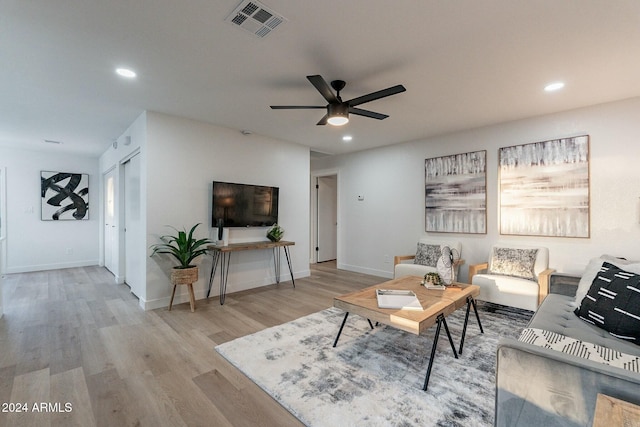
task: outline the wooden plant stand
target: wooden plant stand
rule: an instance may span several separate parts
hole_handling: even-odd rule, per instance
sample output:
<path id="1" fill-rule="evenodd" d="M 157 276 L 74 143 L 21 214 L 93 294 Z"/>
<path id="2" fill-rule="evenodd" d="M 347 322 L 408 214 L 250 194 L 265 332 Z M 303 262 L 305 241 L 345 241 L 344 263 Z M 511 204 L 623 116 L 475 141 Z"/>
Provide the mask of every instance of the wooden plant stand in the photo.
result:
<path id="1" fill-rule="evenodd" d="M 194 266 L 186 269 L 174 268 L 171 275 L 171 283 L 174 284 L 171 298 L 169 307 L 169 311 L 171 311 L 177 285 L 187 285 L 189 293 L 191 313 L 195 311 L 195 297 L 193 289 L 193 283 L 198 280 L 198 267 Z"/>

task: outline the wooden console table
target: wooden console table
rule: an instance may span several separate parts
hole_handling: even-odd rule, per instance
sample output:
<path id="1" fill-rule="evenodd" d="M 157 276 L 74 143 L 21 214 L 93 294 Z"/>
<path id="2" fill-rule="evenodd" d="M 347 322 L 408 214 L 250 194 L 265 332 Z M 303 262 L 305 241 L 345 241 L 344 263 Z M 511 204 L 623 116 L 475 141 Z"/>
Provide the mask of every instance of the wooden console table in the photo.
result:
<path id="1" fill-rule="evenodd" d="M 274 260 L 276 283 L 280 283 L 280 253 L 279 248 L 283 248 L 291 276 L 293 286 L 295 289 L 295 282 L 293 276 L 289 246 L 295 245 L 295 242 L 289 241 L 280 241 L 276 242 L 268 241 L 255 241 L 257 242 L 234 243 L 223 246 L 212 245 L 206 246 L 212 256 L 212 265 L 207 294 L 208 299 L 218 264 L 220 264 L 220 304 L 223 305 L 225 298 L 231 252 L 252 250 L 273 249 Z"/>

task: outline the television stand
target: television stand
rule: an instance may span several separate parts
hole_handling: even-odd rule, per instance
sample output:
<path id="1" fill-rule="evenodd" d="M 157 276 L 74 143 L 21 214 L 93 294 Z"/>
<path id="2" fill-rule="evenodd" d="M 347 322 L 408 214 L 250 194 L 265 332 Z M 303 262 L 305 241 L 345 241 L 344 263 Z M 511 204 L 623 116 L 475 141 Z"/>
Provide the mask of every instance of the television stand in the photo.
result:
<path id="1" fill-rule="evenodd" d="M 293 276 L 289 246 L 295 245 L 295 242 L 289 241 L 280 241 L 276 242 L 270 241 L 255 241 L 257 242 L 234 243 L 223 246 L 212 245 L 206 246 L 212 256 L 212 265 L 207 294 L 207 299 L 209 297 L 213 281 L 219 263 L 220 265 L 220 304 L 223 305 L 225 300 L 228 275 L 231 253 L 240 251 L 253 250 L 272 249 L 274 254 L 274 265 L 275 269 L 276 283 L 280 283 L 280 262 L 281 258 L 279 249 L 282 248 L 285 254 L 291 277 L 293 287 L 295 288 L 295 282 Z"/>

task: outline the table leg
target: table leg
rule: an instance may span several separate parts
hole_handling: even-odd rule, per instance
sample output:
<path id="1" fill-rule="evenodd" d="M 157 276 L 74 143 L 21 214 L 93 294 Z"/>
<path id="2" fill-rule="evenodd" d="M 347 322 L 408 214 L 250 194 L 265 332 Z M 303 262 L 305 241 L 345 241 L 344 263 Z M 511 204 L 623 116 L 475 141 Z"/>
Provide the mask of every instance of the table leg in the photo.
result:
<path id="1" fill-rule="evenodd" d="M 289 270 L 290 272 L 292 284 L 295 289 L 295 283 L 294 276 L 292 270 L 291 258 L 289 248 L 288 246 L 284 246 L 283 249 L 284 250 L 288 265 Z"/>
<path id="2" fill-rule="evenodd" d="M 230 254 L 226 253 L 222 253 L 221 265 L 220 272 L 220 296 L 219 294 L 220 301 L 220 305 L 223 305 L 225 300 L 226 294 L 226 290 L 230 260 Z"/>
<path id="3" fill-rule="evenodd" d="M 445 328 L 446 333 L 448 337 L 451 348 L 453 352 L 455 358 L 458 359 L 458 355 L 456 351 L 454 343 L 447 324 L 446 321 L 447 320 L 443 317 L 442 321 Z"/>
<path id="4" fill-rule="evenodd" d="M 432 347 L 431 352 L 430 358 L 423 388 L 423 392 L 427 390 L 428 385 L 433 364 L 437 347 L 439 336 L 441 330 L 441 326 L 444 325 L 451 346 L 455 357 L 458 358 L 453 341 L 448 328 L 444 315 L 440 314 L 437 318 L 437 326 Z"/>
<path id="5" fill-rule="evenodd" d="M 475 300 L 471 296 L 471 302 L 473 306 L 478 325 L 482 334 L 484 334 L 483 328 L 481 324 L 480 318 L 478 312 Z"/>
<path id="6" fill-rule="evenodd" d="M 212 287 L 213 279 L 214 279 L 218 263 L 219 257 L 219 252 L 216 251 L 212 253 L 212 264 L 207 293 L 207 299 L 209 298 L 211 289 Z"/>
<path id="7" fill-rule="evenodd" d="M 346 312 L 343 320 L 338 333 L 336 337 L 334 342 L 333 347 L 336 347 L 338 341 L 345 324 L 349 314 L 349 312 Z"/>
<path id="8" fill-rule="evenodd" d="M 280 265 L 281 257 L 280 252 L 278 247 L 274 247 L 273 249 L 274 261 L 274 268 L 275 272 L 276 284 L 279 284 L 280 280 Z"/>
<path id="9" fill-rule="evenodd" d="M 463 347 L 467 328 L 469 315 L 471 306 L 473 306 L 478 323 L 481 333 L 484 333 L 480 320 L 475 301 L 471 295 L 467 299 L 467 307 L 465 317 L 462 334 L 461 341 L 458 353 L 462 354 Z"/>

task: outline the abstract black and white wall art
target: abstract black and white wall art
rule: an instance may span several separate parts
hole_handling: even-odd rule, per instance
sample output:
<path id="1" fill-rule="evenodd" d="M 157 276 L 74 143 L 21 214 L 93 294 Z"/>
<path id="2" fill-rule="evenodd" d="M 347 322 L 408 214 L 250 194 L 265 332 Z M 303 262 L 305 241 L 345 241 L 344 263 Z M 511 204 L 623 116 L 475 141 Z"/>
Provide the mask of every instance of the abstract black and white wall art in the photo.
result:
<path id="1" fill-rule="evenodd" d="M 89 220 L 89 175 L 86 174 L 61 172 L 41 171 L 41 220 Z"/>
<path id="2" fill-rule="evenodd" d="M 425 231 L 430 232 L 486 234 L 486 151 L 479 151 L 433 158 L 425 160 Z"/>
<path id="3" fill-rule="evenodd" d="M 500 233 L 504 235 L 518 235 L 589 238 L 590 234 L 589 148 L 589 135 L 538 142 L 499 149 L 500 216 Z"/>

